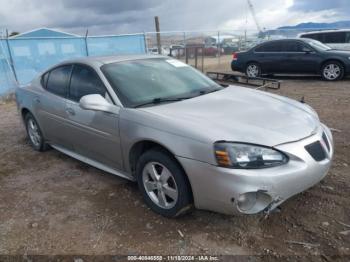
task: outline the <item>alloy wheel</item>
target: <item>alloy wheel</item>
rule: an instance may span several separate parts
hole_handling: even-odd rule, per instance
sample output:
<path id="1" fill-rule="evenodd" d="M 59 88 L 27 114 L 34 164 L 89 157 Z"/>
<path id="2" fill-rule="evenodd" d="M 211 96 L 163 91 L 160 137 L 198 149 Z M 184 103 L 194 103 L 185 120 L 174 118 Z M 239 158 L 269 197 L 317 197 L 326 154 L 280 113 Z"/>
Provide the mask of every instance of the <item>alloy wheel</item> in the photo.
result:
<path id="1" fill-rule="evenodd" d="M 142 173 L 142 180 L 144 188 L 147 194 L 152 201 L 158 206 L 164 209 L 170 209 L 176 205 L 179 195 L 177 186 L 174 178 L 171 172 L 165 166 L 160 163 L 156 162 L 149 162 L 144 166 Z"/>
<path id="2" fill-rule="evenodd" d="M 341 73 L 341 68 L 336 64 L 329 64 L 324 67 L 323 72 L 324 77 L 329 80 L 333 80 L 338 79 Z"/>
<path id="3" fill-rule="evenodd" d="M 246 72 L 248 77 L 257 77 L 259 74 L 259 67 L 255 64 L 252 64 L 248 65 Z"/>
<path id="4" fill-rule="evenodd" d="M 38 127 L 35 121 L 31 118 L 29 118 L 27 122 L 27 128 L 29 136 L 30 139 L 34 146 L 39 147 L 41 143 L 42 138 Z"/>

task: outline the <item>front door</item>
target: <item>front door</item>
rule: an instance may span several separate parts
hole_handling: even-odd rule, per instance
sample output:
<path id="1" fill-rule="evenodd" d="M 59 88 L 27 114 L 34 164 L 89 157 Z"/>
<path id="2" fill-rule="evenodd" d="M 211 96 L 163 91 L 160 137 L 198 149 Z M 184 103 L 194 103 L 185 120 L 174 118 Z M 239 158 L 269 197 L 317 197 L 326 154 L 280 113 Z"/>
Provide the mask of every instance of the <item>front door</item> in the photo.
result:
<path id="1" fill-rule="evenodd" d="M 92 68 L 82 65 L 76 64 L 73 68 L 68 94 L 68 101 L 66 105 L 66 110 L 68 114 L 68 119 L 71 129 L 71 135 L 70 139 L 74 146 L 76 152 L 81 155 L 115 169 L 122 169 L 122 163 L 119 130 L 119 115 L 99 111 L 85 110 L 79 107 L 79 102 L 80 98 L 86 95 L 93 94 L 100 94 L 113 104 L 103 83 L 97 74 Z"/>
<path id="2" fill-rule="evenodd" d="M 302 74 L 308 73 L 310 74 L 315 73 L 319 70 L 320 58 L 318 53 L 310 47 L 299 41 L 295 40 L 287 40 L 282 44 L 282 49 L 285 55 L 284 59 L 281 64 L 282 69 L 286 73 L 304 73 Z"/>

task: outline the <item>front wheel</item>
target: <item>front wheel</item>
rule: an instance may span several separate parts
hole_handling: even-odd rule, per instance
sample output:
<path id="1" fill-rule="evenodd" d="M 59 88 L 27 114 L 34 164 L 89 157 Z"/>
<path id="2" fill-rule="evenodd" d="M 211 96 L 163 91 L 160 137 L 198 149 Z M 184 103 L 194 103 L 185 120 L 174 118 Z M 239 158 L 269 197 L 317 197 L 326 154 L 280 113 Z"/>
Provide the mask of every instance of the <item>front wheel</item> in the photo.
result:
<path id="1" fill-rule="evenodd" d="M 138 185 L 140 190 L 147 205 L 155 212 L 166 217 L 176 217 L 186 213 L 192 209 L 192 196 L 190 186 L 183 170 L 172 156 L 162 150 L 149 150 L 141 156 L 137 164 L 136 171 Z"/>
<path id="2" fill-rule="evenodd" d="M 324 64 L 321 71 L 323 79 L 329 81 L 336 81 L 342 79 L 344 75 L 344 66 L 340 63 L 336 61 L 332 61 Z"/>
<path id="3" fill-rule="evenodd" d="M 259 77 L 261 74 L 261 69 L 259 64 L 255 63 L 249 63 L 246 67 L 246 68 L 245 72 L 246 76 L 254 78 L 255 77 Z"/>

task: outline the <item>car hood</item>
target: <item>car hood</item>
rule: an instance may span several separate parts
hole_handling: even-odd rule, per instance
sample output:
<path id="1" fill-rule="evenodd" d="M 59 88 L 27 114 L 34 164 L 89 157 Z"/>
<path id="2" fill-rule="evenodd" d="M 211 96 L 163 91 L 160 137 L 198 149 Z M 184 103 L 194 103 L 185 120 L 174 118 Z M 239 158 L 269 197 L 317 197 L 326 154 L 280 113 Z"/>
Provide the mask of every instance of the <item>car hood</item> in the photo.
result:
<path id="1" fill-rule="evenodd" d="M 288 142 L 296 141 L 309 136 L 314 133 L 319 125 L 319 121 L 316 113 L 310 108 L 294 100 L 264 92 L 241 87 L 231 86 L 222 90 L 190 99 L 177 102 L 148 107 L 140 109 L 157 117 L 163 122 L 156 126 L 169 132 L 206 142 L 225 141 L 231 141 L 251 143 L 272 146 Z"/>
<path id="2" fill-rule="evenodd" d="M 332 49 L 324 52 L 328 53 L 326 54 L 341 55 L 349 57 L 350 55 L 350 51 L 348 50 Z"/>

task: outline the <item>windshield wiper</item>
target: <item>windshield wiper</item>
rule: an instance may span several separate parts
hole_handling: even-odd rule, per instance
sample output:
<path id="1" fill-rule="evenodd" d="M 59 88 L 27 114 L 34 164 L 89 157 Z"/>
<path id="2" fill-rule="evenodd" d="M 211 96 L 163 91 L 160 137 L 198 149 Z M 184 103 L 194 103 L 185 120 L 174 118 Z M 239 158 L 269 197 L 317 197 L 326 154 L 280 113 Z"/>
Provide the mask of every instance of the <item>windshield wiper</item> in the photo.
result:
<path id="1" fill-rule="evenodd" d="M 136 108 L 148 105 L 154 105 L 163 103 L 168 102 L 174 102 L 183 100 L 193 98 L 193 96 L 188 96 L 190 97 L 184 97 L 166 98 L 155 98 L 150 101 L 136 105 L 136 106 L 133 107 Z"/>
<path id="2" fill-rule="evenodd" d="M 198 95 L 194 95 L 194 96 L 181 97 L 167 98 L 155 98 L 150 101 L 136 105 L 133 107 L 136 108 L 148 105 L 154 105 L 169 102 L 174 102 L 188 99 L 196 97 Z M 223 89 L 221 88 L 215 88 L 217 89 L 205 90 L 201 90 L 197 93 L 199 93 L 199 95 L 203 95 L 215 92 Z"/>
<path id="3" fill-rule="evenodd" d="M 215 89 L 207 90 L 203 90 L 199 91 L 199 94 L 202 95 L 211 93 L 222 90 L 222 88 L 217 88 Z"/>

